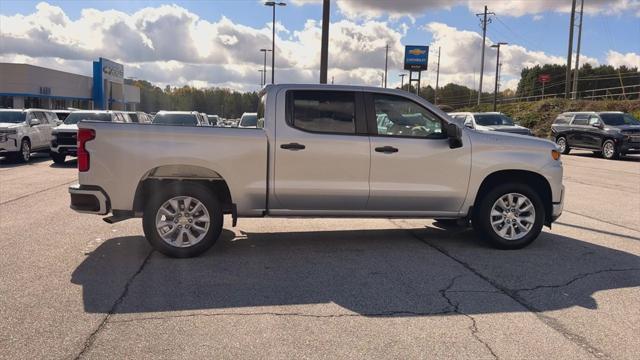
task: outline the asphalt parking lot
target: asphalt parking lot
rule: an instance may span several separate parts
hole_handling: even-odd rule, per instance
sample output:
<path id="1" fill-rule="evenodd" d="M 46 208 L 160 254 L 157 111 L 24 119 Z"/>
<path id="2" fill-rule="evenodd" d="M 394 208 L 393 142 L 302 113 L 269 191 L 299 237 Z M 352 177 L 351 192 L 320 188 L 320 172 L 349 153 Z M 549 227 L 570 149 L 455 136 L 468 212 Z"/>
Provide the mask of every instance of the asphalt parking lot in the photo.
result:
<path id="1" fill-rule="evenodd" d="M 28 165 L 0 163 L 0 358 L 467 358 L 480 359 L 503 358 L 598 358 L 637 359 L 640 345 L 640 156 L 620 161 L 608 161 L 578 152 L 564 157 L 566 200 L 564 215 L 531 246 L 519 251 L 497 251 L 476 240 L 473 231 L 457 228 L 445 229 L 427 220 L 345 219 L 240 219 L 238 227 L 232 229 L 228 218 L 221 240 L 203 257 L 183 260 L 169 259 L 153 251 L 144 239 L 139 218 L 109 225 L 96 216 L 77 214 L 68 208 L 67 186 L 76 181 L 75 161 L 57 167 L 46 157 L 37 157 Z"/>

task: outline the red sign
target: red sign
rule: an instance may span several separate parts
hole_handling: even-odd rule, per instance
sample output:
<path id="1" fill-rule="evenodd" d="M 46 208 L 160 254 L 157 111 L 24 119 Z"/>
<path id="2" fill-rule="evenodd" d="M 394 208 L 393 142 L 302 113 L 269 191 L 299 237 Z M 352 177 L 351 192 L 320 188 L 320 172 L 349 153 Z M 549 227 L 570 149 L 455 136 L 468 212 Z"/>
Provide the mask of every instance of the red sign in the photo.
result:
<path id="1" fill-rule="evenodd" d="M 539 81 L 543 83 L 549 82 L 551 77 L 549 74 L 540 74 L 538 78 Z"/>

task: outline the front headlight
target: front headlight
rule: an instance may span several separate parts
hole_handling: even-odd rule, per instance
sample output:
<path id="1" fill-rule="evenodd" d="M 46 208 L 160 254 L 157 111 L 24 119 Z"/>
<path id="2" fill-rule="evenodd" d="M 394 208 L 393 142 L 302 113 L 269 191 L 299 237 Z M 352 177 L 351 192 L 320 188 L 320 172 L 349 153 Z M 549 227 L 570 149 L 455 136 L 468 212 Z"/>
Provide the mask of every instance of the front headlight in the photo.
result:
<path id="1" fill-rule="evenodd" d="M 0 133 L 7 134 L 17 134 L 17 130 L 15 129 L 2 129 L 4 130 L 0 130 Z"/>
<path id="2" fill-rule="evenodd" d="M 555 150 L 551 150 L 551 157 L 554 159 L 552 160 L 556 160 L 556 161 L 560 159 L 561 153 L 558 151 L 554 149 Z"/>

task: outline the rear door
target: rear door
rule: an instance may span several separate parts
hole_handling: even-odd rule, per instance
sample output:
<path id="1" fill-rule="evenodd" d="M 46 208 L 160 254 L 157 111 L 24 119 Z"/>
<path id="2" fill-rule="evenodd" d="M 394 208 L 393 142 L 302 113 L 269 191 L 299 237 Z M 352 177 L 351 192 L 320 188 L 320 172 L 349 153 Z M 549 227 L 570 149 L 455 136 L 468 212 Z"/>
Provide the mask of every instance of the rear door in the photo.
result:
<path id="1" fill-rule="evenodd" d="M 585 143 L 589 148 L 596 149 L 600 149 L 604 136 L 604 132 L 599 125 L 604 123 L 600 120 L 599 116 L 595 115 L 590 115 L 588 122 L 589 128 L 585 130 Z"/>
<path id="2" fill-rule="evenodd" d="M 588 125 L 589 114 L 576 114 L 571 123 L 570 129 L 567 135 L 567 139 L 570 146 L 579 147 L 587 147 L 586 133 Z"/>
<path id="3" fill-rule="evenodd" d="M 362 93 L 353 91 L 299 90 L 286 90 L 285 113 L 286 121 L 276 121 L 275 159 L 274 170 L 274 188 L 276 203 L 270 204 L 270 208 L 276 210 L 309 210 L 316 211 L 365 210 L 369 194 L 369 176 L 370 150 L 362 102 Z"/>
<path id="4" fill-rule="evenodd" d="M 379 132 L 377 127 L 368 126 L 375 131 L 371 133 L 371 164 L 369 210 L 386 211 L 450 212 L 455 213 L 459 211 L 465 199 L 469 180 L 471 149 L 470 144 L 464 144 L 462 148 L 451 149 L 445 131 L 445 121 L 426 108 L 411 99 L 396 95 L 377 93 L 365 94 L 367 113 L 370 123 L 377 117 L 384 115 L 394 124 L 383 133 Z"/>

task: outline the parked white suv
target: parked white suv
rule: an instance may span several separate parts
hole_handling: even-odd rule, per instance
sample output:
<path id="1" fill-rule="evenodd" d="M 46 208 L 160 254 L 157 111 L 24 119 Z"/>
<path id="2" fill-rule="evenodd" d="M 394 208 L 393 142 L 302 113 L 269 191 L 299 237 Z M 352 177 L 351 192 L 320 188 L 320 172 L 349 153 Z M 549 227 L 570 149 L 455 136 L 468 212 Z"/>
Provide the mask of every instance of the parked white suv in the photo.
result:
<path id="1" fill-rule="evenodd" d="M 77 156 L 77 140 L 78 122 L 84 120 L 88 120 L 109 122 L 128 123 L 132 122 L 128 114 L 122 111 L 104 110 L 81 110 L 73 112 L 67 116 L 61 125 L 53 129 L 50 144 L 51 157 L 56 164 L 61 164 L 65 162 L 66 156 Z"/>
<path id="2" fill-rule="evenodd" d="M 528 135 L 533 135 L 531 131 L 528 128 L 515 124 L 513 120 L 505 114 L 498 112 L 480 112 L 476 113 L 468 112 L 456 112 L 447 114 L 465 126 L 472 129 L 479 130 L 504 132 L 513 134 Z"/>
<path id="3" fill-rule="evenodd" d="M 57 124 L 58 119 L 55 113 L 50 110 L 40 109 L 0 109 L 0 156 L 6 156 L 11 159 L 23 162 L 29 162 L 32 152 L 48 152 L 52 130 Z"/>

